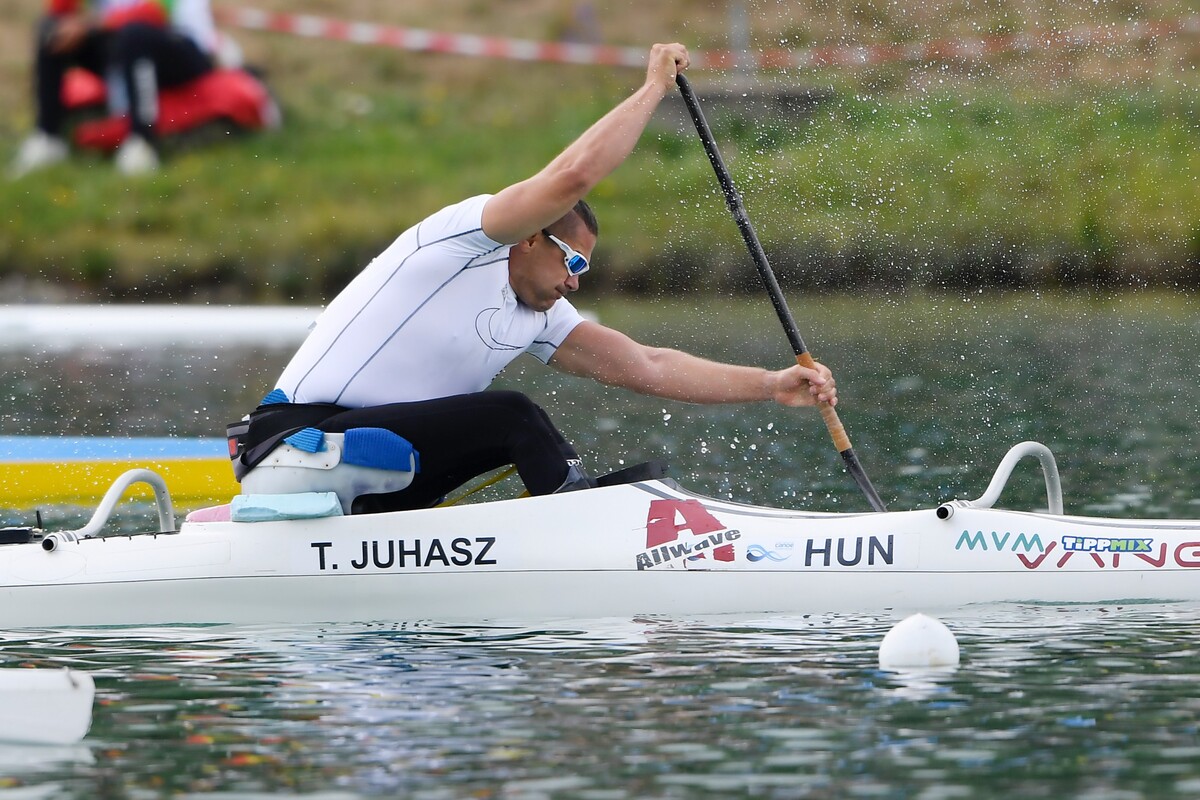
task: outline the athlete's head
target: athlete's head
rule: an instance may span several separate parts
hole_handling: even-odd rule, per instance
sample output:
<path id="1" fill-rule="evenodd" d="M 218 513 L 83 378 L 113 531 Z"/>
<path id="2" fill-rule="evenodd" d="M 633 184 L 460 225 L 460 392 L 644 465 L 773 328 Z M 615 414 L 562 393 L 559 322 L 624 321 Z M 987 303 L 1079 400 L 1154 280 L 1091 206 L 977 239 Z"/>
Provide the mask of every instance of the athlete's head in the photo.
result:
<path id="1" fill-rule="evenodd" d="M 580 276 L 587 271 L 598 234 L 598 221 L 590 206 L 581 199 L 567 214 L 546 228 L 519 242 L 511 248 L 509 265 L 510 283 L 520 301 L 538 311 L 548 310 L 558 299 L 579 288 Z"/>

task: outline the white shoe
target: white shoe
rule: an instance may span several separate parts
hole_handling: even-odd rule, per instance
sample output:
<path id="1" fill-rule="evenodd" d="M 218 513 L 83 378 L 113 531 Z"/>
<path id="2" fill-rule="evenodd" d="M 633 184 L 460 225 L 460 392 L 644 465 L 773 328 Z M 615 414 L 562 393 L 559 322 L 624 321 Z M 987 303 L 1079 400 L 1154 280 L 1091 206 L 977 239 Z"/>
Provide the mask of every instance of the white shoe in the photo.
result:
<path id="1" fill-rule="evenodd" d="M 118 171 L 126 175 L 139 175 L 153 172 L 158 169 L 159 161 L 156 151 L 144 138 L 131 134 L 126 138 L 118 149 L 115 156 L 115 165 Z"/>
<path id="2" fill-rule="evenodd" d="M 21 144 L 9 168 L 8 173 L 11 179 L 17 179 L 29 173 L 65 160 L 70 152 L 67 143 L 62 139 L 39 130 L 28 136 Z"/>

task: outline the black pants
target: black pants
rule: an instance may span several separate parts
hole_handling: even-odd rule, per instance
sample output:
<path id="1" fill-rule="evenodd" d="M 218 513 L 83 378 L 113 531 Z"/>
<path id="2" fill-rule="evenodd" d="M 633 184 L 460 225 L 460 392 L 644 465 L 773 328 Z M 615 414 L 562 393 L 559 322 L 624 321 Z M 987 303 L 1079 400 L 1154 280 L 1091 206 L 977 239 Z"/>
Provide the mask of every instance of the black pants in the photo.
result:
<path id="1" fill-rule="evenodd" d="M 488 391 L 425 401 L 352 409 L 322 404 L 277 404 L 260 407 L 252 414 L 246 440 L 247 450 L 281 432 L 299 427 L 314 427 L 329 433 L 341 433 L 351 428 L 374 427 L 387 429 L 409 440 L 420 454 L 420 470 L 409 487 L 397 493 L 363 496 L 353 503 L 355 514 L 429 507 L 474 477 L 513 463 L 531 495 L 549 494 L 559 488 L 567 477 L 568 461 L 579 459 L 575 449 L 563 438 L 543 410 L 521 393 L 509 391 Z"/>
<path id="2" fill-rule="evenodd" d="M 35 88 L 38 128 L 50 135 L 61 136 L 65 115 L 61 96 L 64 77 L 70 67 L 79 66 L 106 80 L 111 69 L 118 75 L 127 95 L 132 131 L 148 139 L 153 139 L 158 109 L 157 96 L 158 88 L 176 86 L 198 78 L 212 69 L 212 60 L 190 39 L 177 32 L 142 23 L 131 24 L 112 31 L 93 30 L 76 49 L 66 52 L 52 52 L 49 46 L 56 21 L 47 17 L 39 28 L 35 69 Z"/>

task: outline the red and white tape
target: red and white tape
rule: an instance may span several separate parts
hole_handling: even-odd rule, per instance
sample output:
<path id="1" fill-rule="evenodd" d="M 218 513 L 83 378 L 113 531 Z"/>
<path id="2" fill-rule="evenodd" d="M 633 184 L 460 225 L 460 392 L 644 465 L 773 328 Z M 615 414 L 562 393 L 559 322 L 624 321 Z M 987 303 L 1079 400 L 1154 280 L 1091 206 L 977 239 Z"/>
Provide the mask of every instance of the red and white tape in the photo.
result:
<path id="1" fill-rule="evenodd" d="M 325 18 L 316 16 L 278 13 L 246 8 L 221 7 L 213 9 L 218 21 L 227 25 L 254 30 L 264 30 L 314 38 L 390 47 L 404 50 L 523 61 L 537 61 L 576 64 L 640 67 L 645 65 L 646 53 L 645 49 L 479 36 Z"/>
<path id="2" fill-rule="evenodd" d="M 725 50 L 692 51 L 692 69 L 723 70 L 745 67 L 764 69 L 812 68 L 832 66 L 872 66 L 895 62 L 966 61 L 977 60 L 1002 53 L 1121 45 L 1153 39 L 1200 33 L 1200 15 L 1173 21 L 1135 22 L 1123 25 L 1089 26 L 1014 35 L 908 44 L 816 47 L 795 50 L 777 49 L 740 54 Z M 220 24 L 252 30 L 264 30 L 314 38 L 396 48 L 402 50 L 510 60 L 641 68 L 645 64 L 647 48 L 625 47 L 480 36 L 327 18 L 312 15 L 279 13 L 239 7 L 219 7 L 214 10 Z"/>

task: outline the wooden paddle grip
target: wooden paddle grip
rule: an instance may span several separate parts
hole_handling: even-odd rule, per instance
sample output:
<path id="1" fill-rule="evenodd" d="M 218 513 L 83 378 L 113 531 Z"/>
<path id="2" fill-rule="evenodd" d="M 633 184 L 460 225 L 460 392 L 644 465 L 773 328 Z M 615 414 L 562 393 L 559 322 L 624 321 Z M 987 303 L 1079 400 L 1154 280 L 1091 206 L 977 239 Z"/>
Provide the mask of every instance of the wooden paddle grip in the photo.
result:
<path id="1" fill-rule="evenodd" d="M 842 453 L 850 450 L 852 446 L 849 438 L 834 407 L 825 402 L 818 402 L 817 406 L 826 425 L 837 450 Z M 805 368 L 815 369 L 815 361 L 809 353 L 806 351 L 796 356 L 797 363 Z"/>

